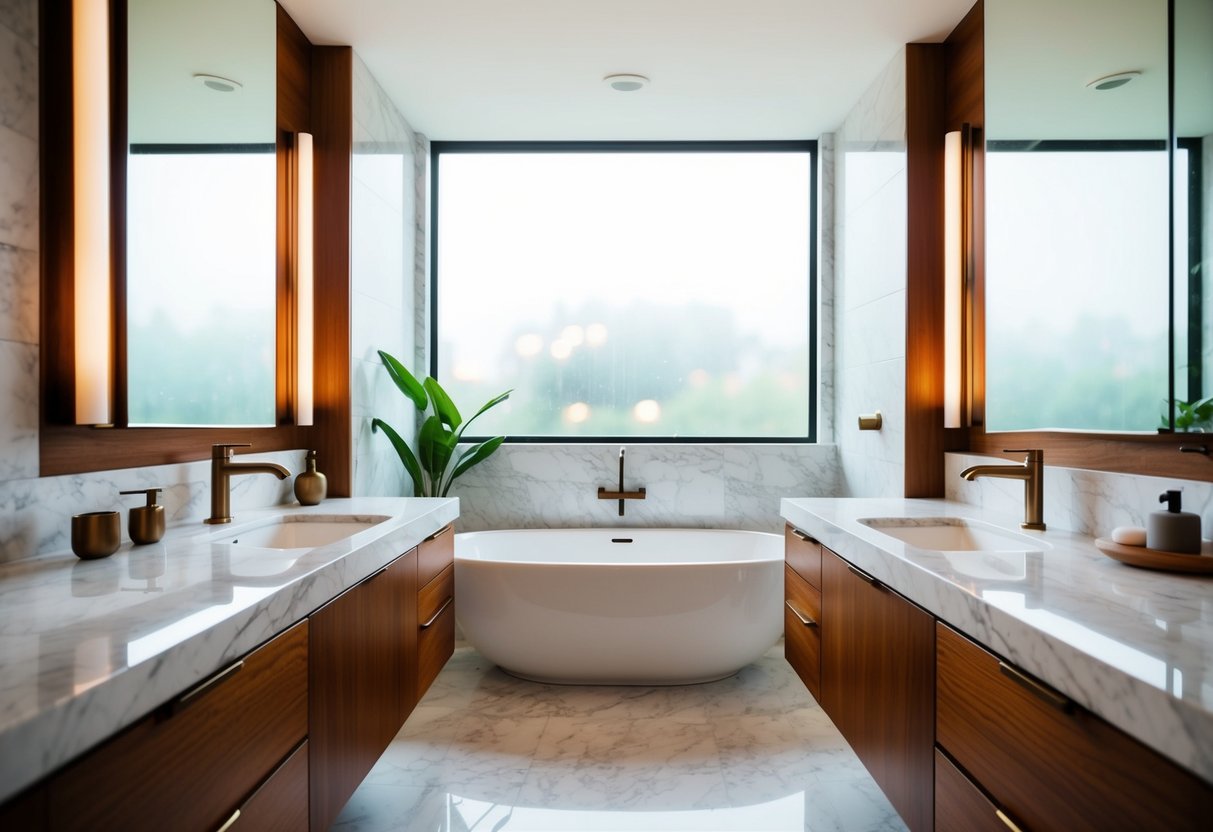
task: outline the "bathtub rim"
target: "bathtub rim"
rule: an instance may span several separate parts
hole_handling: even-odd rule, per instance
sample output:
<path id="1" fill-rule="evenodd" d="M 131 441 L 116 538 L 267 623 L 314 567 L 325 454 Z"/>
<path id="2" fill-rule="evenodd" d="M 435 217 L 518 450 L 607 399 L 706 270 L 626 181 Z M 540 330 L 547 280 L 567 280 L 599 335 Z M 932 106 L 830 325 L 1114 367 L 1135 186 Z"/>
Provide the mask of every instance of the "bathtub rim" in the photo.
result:
<path id="1" fill-rule="evenodd" d="M 525 566 L 532 568 L 613 567 L 617 568 L 638 569 L 681 567 L 731 567 L 775 563 L 785 561 L 783 536 L 777 533 L 740 529 L 693 528 L 679 527 L 595 527 L 584 527 L 486 530 L 456 533 L 455 539 L 484 535 L 509 535 L 568 532 L 608 532 L 623 535 L 630 533 L 675 532 L 718 535 L 741 535 L 766 537 L 779 541 L 778 547 L 773 547 L 774 554 L 770 557 L 708 561 L 704 560 L 671 561 L 667 560 L 623 562 L 601 561 L 545 561 L 508 558 L 484 558 L 461 556 L 456 545 L 454 556 L 455 563 L 475 564 L 482 566 Z"/>

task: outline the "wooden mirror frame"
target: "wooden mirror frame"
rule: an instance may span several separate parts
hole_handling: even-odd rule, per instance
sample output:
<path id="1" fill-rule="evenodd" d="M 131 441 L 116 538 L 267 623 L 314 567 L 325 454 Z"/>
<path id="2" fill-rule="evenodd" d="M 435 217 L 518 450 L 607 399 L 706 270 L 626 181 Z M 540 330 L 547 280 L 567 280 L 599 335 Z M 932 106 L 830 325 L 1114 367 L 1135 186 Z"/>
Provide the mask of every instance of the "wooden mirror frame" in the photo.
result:
<path id="1" fill-rule="evenodd" d="M 313 63 L 319 60 L 328 82 L 318 108 L 334 108 L 326 124 L 350 120 L 350 60 L 332 62 L 330 53 L 349 53 L 345 47 L 315 49 L 281 7 L 277 5 L 277 317 L 276 426 L 260 428 L 103 428 L 74 425 L 74 393 L 71 50 L 71 0 L 40 0 L 40 181 L 41 187 L 40 476 L 49 476 L 190 461 L 209 457 L 212 442 L 249 442 L 255 451 L 323 448 L 333 495 L 348 493 L 350 444 L 348 316 L 316 321 L 316 427 L 303 427 L 292 424 L 294 334 L 291 274 L 295 232 L 291 198 L 290 155 L 293 133 L 313 130 Z M 115 426 L 125 422 L 124 302 L 123 273 L 125 233 L 126 77 L 126 1 L 111 2 L 111 71 L 112 172 L 112 272 L 115 276 L 115 313 L 111 332 L 117 358 L 114 398 Z M 347 225 L 317 211 L 317 228 L 332 223 L 323 240 L 317 239 L 317 308 L 349 308 L 348 234 L 339 231 Z M 351 127 L 332 128 L 316 139 L 317 203 L 323 205 L 325 196 L 348 217 L 348 183 L 344 200 L 320 190 L 348 178 Z"/>

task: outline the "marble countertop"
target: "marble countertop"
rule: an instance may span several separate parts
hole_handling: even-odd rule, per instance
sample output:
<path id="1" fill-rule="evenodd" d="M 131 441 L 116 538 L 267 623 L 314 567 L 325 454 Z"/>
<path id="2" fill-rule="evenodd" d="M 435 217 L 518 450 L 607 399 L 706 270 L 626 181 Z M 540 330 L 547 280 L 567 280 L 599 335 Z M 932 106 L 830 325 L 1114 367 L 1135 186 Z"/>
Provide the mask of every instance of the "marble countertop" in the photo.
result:
<path id="1" fill-rule="evenodd" d="M 231 526 L 208 527 L 197 524 L 171 529 L 161 543 L 133 548 L 128 544 L 108 559 L 83 561 L 69 552 L 20 561 L 0 568 L 0 801 L 4 800 L 296 622 L 458 517 L 458 499 L 390 498 L 330 499 L 315 507 L 286 507 L 241 513 Z M 312 549 L 269 550 L 215 543 L 212 538 L 232 535 L 276 516 L 302 514 L 387 518 L 340 542 Z"/>
<path id="2" fill-rule="evenodd" d="M 844 499 L 783 499 L 780 512 L 786 520 L 938 617 L 1061 691 L 1080 704 L 1206 780 L 1213 781 L 1213 579 L 1137 569 L 1108 558 L 1096 549 L 1092 538 L 1061 531 L 1032 532 L 1019 530 L 1019 518 L 993 514 L 975 506 L 942 500 L 848 498 Z M 943 553 L 920 550 L 860 522 L 863 518 L 958 517 L 987 522 L 1038 540 L 1042 550 L 1016 553 Z"/>

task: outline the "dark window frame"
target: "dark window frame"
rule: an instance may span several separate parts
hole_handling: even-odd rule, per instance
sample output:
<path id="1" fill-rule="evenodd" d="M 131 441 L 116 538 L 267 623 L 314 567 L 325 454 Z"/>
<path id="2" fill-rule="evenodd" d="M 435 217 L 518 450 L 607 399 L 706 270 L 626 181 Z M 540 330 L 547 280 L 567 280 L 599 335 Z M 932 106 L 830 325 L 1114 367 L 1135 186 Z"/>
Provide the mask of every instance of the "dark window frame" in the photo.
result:
<path id="1" fill-rule="evenodd" d="M 808 316 L 808 419 L 805 436 L 759 437 L 712 436 L 602 436 L 509 435 L 505 442 L 522 444 L 816 444 L 817 438 L 819 393 L 818 350 L 819 321 L 818 250 L 818 181 L 819 149 L 817 140 L 773 140 L 769 141 L 433 141 L 430 146 L 430 313 L 428 317 L 429 374 L 438 377 L 438 316 L 439 254 L 438 250 L 439 168 L 441 157 L 446 154 L 575 153 L 741 153 L 806 152 L 809 157 L 809 223 Z M 466 436 L 465 442 L 485 441 L 489 436 Z"/>

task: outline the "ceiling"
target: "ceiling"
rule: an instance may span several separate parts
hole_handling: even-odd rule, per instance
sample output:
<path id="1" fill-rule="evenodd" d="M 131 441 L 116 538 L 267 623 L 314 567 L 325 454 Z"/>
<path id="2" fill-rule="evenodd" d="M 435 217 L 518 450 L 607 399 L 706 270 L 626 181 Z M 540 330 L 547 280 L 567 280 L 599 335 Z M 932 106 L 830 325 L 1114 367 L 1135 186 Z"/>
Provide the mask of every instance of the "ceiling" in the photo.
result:
<path id="1" fill-rule="evenodd" d="M 434 140 L 683 140 L 803 139 L 836 129 L 863 92 L 905 43 L 942 41 L 975 1 L 971 0 L 569 0 L 279 0 L 313 43 L 351 45 L 414 128 Z M 631 94 L 613 91 L 601 82 L 604 75 L 623 72 L 643 74 L 652 79 L 648 88 Z"/>

